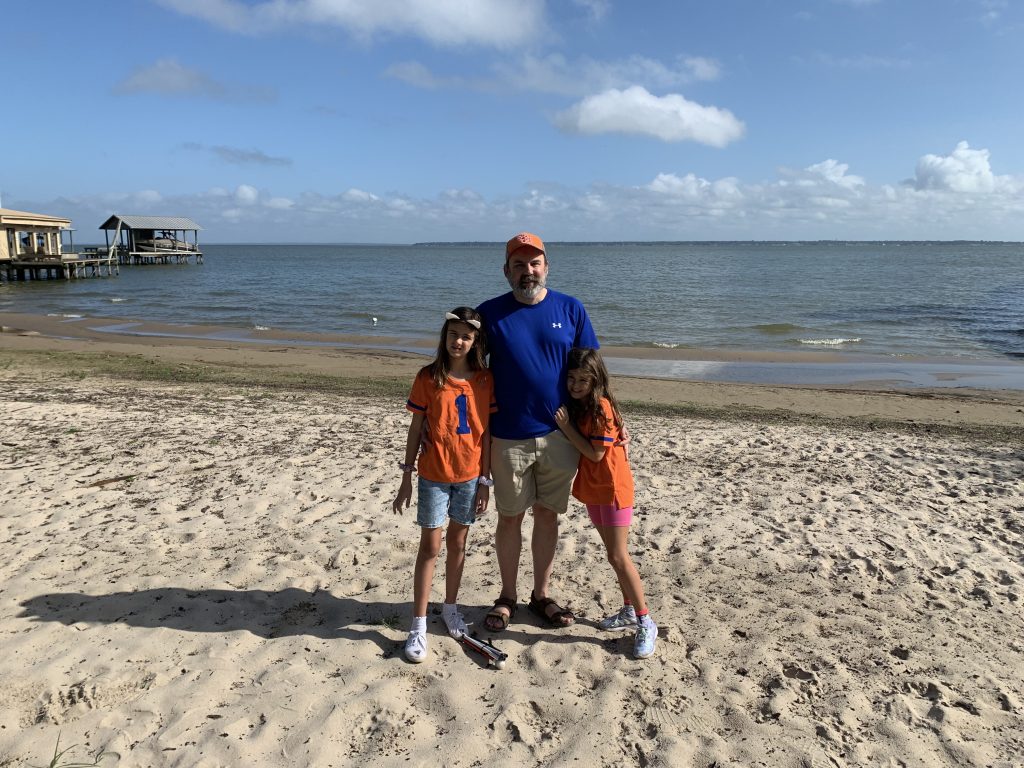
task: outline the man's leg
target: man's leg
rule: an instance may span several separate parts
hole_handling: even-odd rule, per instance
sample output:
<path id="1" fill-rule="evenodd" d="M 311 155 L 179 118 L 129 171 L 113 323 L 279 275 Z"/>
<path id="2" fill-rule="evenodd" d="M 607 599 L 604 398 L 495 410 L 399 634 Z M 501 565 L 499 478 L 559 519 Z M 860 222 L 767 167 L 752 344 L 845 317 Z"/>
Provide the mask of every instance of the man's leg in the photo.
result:
<path id="1" fill-rule="evenodd" d="M 578 468 L 579 453 L 560 431 L 556 431 L 538 440 L 539 448 L 535 473 L 537 492 L 537 501 L 533 506 L 534 516 L 531 546 L 534 563 L 534 588 L 531 609 L 536 613 L 541 612 L 555 626 L 568 626 L 575 620 L 570 611 L 559 606 L 550 598 L 549 589 L 558 541 L 558 514 L 566 510 L 573 478 Z"/>
<path id="2" fill-rule="evenodd" d="M 521 528 L 525 512 L 515 516 L 498 515 L 498 523 L 495 534 L 495 545 L 502 585 L 501 596 L 513 599 L 517 599 L 517 580 L 522 544 L 522 537 Z"/>
<path id="3" fill-rule="evenodd" d="M 494 437 L 491 444 L 491 467 L 494 484 L 493 490 L 497 521 L 495 532 L 495 548 L 502 585 L 499 598 L 515 605 L 518 597 L 517 584 L 522 545 L 522 525 L 526 509 L 536 496 L 532 467 L 535 453 L 533 440 L 521 441 L 505 440 Z M 512 609 L 509 605 L 497 604 L 490 611 L 485 623 L 488 628 L 496 631 L 501 629 L 499 616 L 510 620 Z M 517 515 L 504 513 L 521 510 Z"/>
<path id="4" fill-rule="evenodd" d="M 517 580 L 522 544 L 521 526 L 525 513 L 513 516 L 506 516 L 499 513 L 497 526 L 495 532 L 495 547 L 502 586 L 500 596 L 515 603 L 517 599 Z M 511 621 L 511 609 L 505 605 L 495 605 L 485 619 L 486 628 L 497 631 L 501 629 L 501 621 L 492 617 L 496 614 L 506 617 Z"/>
<path id="5" fill-rule="evenodd" d="M 558 517 L 555 512 L 539 504 L 534 504 L 533 509 L 534 515 L 531 547 L 534 570 L 534 588 L 533 593 L 536 598 L 543 598 L 548 596 L 548 589 L 554 561 L 558 538 Z"/>

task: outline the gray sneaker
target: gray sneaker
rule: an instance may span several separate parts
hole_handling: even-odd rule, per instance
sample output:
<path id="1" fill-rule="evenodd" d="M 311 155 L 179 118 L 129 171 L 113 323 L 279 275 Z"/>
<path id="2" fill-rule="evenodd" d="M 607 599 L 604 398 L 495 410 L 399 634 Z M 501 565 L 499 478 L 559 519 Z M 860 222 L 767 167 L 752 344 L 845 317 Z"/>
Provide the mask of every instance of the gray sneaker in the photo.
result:
<path id="1" fill-rule="evenodd" d="M 456 604 L 442 604 L 442 617 L 445 624 L 451 637 L 457 639 L 463 635 L 468 634 L 468 629 L 464 621 L 463 615 L 459 612 Z"/>
<path id="2" fill-rule="evenodd" d="M 617 630 L 633 628 L 637 627 L 637 617 L 633 605 L 624 605 L 618 612 L 603 619 L 598 624 L 599 628 L 603 630 Z"/>
<path id="3" fill-rule="evenodd" d="M 649 657 L 654 654 L 656 641 L 658 633 L 657 625 L 646 615 L 639 623 L 634 640 L 634 657 L 638 659 L 644 659 Z"/>

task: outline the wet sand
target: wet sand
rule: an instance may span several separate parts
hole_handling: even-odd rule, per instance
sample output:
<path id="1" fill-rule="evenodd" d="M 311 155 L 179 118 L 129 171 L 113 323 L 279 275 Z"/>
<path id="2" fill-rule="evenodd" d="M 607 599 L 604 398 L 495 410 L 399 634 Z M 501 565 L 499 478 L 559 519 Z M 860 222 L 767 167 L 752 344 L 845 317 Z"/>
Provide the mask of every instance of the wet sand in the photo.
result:
<path id="1" fill-rule="evenodd" d="M 0 350 L 137 355 L 171 363 L 194 363 L 269 371 L 276 370 L 346 378 L 401 377 L 410 379 L 433 351 L 433 345 L 421 339 L 383 339 L 371 336 L 341 337 L 285 332 L 238 331 L 214 326 L 177 326 L 112 319 L 64 318 L 0 313 Z M 693 380 L 669 377 L 616 375 L 616 393 L 622 399 L 655 406 L 687 404 L 693 407 L 767 414 L 773 412 L 781 419 L 786 413 L 832 419 L 972 426 L 1024 427 L 1024 389 L 956 386 L 955 376 L 947 377 L 943 386 L 906 386 L 896 382 L 875 380 L 805 386 Z M 614 348 L 604 348 L 605 355 L 624 364 L 705 360 L 720 364 L 812 365 L 821 367 L 864 366 L 877 362 L 828 352 L 794 352 L 780 353 L 710 350 Z M 957 361 L 917 361 L 921 364 L 955 369 Z M 222 338 L 232 332 L 248 340 Z"/>

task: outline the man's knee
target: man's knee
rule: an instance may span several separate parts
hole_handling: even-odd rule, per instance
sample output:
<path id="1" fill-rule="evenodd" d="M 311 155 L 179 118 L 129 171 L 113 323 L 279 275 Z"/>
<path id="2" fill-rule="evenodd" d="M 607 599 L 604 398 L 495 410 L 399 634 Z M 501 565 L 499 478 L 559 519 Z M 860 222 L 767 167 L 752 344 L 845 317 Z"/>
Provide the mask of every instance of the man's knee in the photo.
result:
<path id="1" fill-rule="evenodd" d="M 503 533 L 513 533 L 521 530 L 523 520 L 526 513 L 521 513 L 517 515 L 506 515 L 498 514 L 497 519 L 497 531 L 499 535 Z"/>
<path id="2" fill-rule="evenodd" d="M 535 520 L 535 525 L 538 525 L 557 528 L 558 524 L 558 516 L 556 512 L 540 504 L 533 505 L 533 512 Z"/>

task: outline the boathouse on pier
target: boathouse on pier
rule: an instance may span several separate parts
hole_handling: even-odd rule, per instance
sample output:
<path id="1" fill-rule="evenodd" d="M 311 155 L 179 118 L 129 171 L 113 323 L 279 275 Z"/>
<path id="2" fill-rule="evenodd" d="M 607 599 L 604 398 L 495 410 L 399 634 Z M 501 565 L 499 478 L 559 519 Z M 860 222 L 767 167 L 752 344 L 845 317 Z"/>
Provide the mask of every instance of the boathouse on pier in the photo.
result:
<path id="1" fill-rule="evenodd" d="M 71 220 L 59 217 L 0 208 L 0 277 L 5 277 L 8 281 L 50 278 L 62 278 L 67 279 L 90 276 L 111 275 L 117 272 L 117 262 L 107 254 L 78 254 L 73 252 Z M 67 249 L 63 240 L 67 234 Z"/>
<path id="2" fill-rule="evenodd" d="M 198 265 L 203 263 L 203 255 L 199 248 L 198 233 L 202 228 L 190 219 L 182 217 L 119 215 L 114 214 L 99 227 L 105 234 L 107 245 L 107 254 L 122 264 L 153 264 L 188 263 L 193 257 Z"/>

